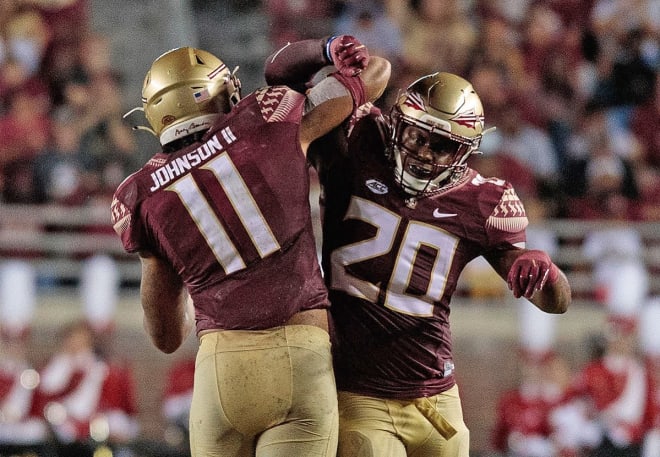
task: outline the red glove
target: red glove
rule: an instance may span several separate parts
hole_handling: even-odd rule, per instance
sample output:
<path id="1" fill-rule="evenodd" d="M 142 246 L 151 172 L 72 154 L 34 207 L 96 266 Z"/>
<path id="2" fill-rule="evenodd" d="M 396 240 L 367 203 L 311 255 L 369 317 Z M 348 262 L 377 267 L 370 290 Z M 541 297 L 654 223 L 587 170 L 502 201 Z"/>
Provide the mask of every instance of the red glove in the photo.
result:
<path id="1" fill-rule="evenodd" d="M 528 250 L 519 256 L 514 262 L 507 276 L 507 283 L 509 288 L 513 293 L 516 298 L 523 296 L 528 299 L 532 297 L 535 291 L 542 289 L 546 283 L 552 284 L 557 281 L 559 275 L 559 271 L 545 251 L 535 250 Z"/>
<path id="2" fill-rule="evenodd" d="M 360 42 L 357 38 L 349 35 L 340 35 L 330 37 L 327 41 L 325 47 L 325 57 L 329 62 L 334 64 L 338 71 L 345 76 L 356 76 L 367 67 L 369 60 L 369 53 L 367 47 Z"/>

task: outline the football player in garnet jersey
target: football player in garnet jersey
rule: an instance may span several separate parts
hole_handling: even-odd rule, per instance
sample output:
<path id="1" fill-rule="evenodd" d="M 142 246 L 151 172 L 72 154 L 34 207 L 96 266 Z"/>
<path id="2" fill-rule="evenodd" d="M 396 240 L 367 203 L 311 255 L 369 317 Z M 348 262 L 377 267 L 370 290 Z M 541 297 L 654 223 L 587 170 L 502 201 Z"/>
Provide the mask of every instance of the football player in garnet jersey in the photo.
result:
<path id="1" fill-rule="evenodd" d="M 310 160 L 315 158 L 322 188 L 323 222 L 323 266 L 332 304 L 331 311 L 336 332 L 333 347 L 339 395 L 340 424 L 339 457 L 376 456 L 380 457 L 421 456 L 468 457 L 470 434 L 464 422 L 456 379 L 449 322 L 450 300 L 465 264 L 482 254 L 502 278 L 506 280 L 515 297 L 526 297 L 542 310 L 551 313 L 565 313 L 572 298 L 567 279 L 545 252 L 525 249 L 525 229 L 528 223 L 524 208 L 510 184 L 498 178 L 482 176 L 466 164 L 469 157 L 476 152 L 485 130 L 482 102 L 469 82 L 455 74 L 433 73 L 413 82 L 396 102 L 388 117 L 369 104 L 359 108 L 348 123 L 310 147 Z M 284 65 L 295 61 L 294 56 L 304 59 L 302 45 L 296 44 L 283 49 L 267 60 L 266 81 L 297 84 L 311 79 L 311 72 L 303 75 L 301 67 Z"/>
<path id="2" fill-rule="evenodd" d="M 202 50 L 186 47 L 170 50 L 155 60 L 146 76 L 142 91 L 143 110 L 151 127 L 142 126 L 157 135 L 163 148 L 118 187 L 111 207 L 114 226 L 127 252 L 138 253 L 142 262 L 141 301 L 144 311 L 144 327 L 156 347 L 167 354 L 175 351 L 189 334 L 194 316 L 199 341 L 190 418 L 191 456 L 334 456 L 336 451 L 337 405 L 327 320 L 328 297 L 318 263 L 309 203 L 309 178 L 306 154 L 309 143 L 337 126 L 352 113 L 353 106 L 378 98 L 389 81 L 390 65 L 386 59 L 374 57 L 353 37 L 342 36 L 310 43 L 321 66 L 333 62 L 337 71 L 306 97 L 284 86 L 264 87 L 241 99 L 239 81 L 220 59 Z"/>

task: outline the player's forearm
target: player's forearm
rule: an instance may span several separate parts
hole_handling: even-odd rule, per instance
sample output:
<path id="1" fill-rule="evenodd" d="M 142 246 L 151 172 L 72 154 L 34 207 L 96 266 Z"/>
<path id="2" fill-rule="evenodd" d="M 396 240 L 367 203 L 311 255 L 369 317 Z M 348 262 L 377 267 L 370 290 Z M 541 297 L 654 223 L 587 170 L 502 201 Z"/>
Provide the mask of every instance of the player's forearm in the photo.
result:
<path id="1" fill-rule="evenodd" d="M 384 92 L 388 85 L 391 74 L 391 64 L 387 59 L 380 57 L 372 56 L 366 69 L 358 76 L 362 79 L 365 89 L 366 100 L 372 102 L 378 99 Z"/>
<path id="2" fill-rule="evenodd" d="M 144 311 L 143 326 L 155 346 L 164 353 L 172 353 L 181 345 L 192 329 L 193 319 L 188 315 L 186 303 L 188 295 L 181 280 L 168 263 L 154 256 L 141 257 L 142 268 L 141 291 L 140 289 L 141 303 Z"/>
<path id="3" fill-rule="evenodd" d="M 560 314 L 566 312 L 572 301 L 572 295 L 570 286 L 565 275 L 561 270 L 557 269 L 558 276 L 556 281 L 552 283 L 546 283 L 541 290 L 537 291 L 535 295 L 529 300 L 533 303 L 541 310 L 549 313 Z"/>
<path id="4" fill-rule="evenodd" d="M 190 333 L 194 325 L 194 320 L 185 311 L 185 300 L 187 295 L 182 292 L 172 312 L 165 312 L 152 302 L 143 297 L 142 302 L 144 313 L 143 326 L 150 338 L 153 344 L 160 350 L 165 353 L 171 353 L 178 349 L 186 338 Z"/>
<path id="5" fill-rule="evenodd" d="M 315 73 L 325 66 L 330 65 L 324 53 L 325 47 L 326 39 L 309 39 L 290 43 L 279 49 L 270 55 L 266 60 L 264 74 L 266 81 L 269 85 L 279 85 L 302 86 L 310 80 Z"/>
<path id="6" fill-rule="evenodd" d="M 571 288 L 565 275 L 554 263 L 545 251 L 514 248 L 485 253 L 484 256 L 491 265 L 506 282 L 516 298 L 524 297 L 533 303 L 541 310 L 549 313 L 560 314 L 566 312 L 571 302 Z"/>
<path id="7" fill-rule="evenodd" d="M 346 35 L 326 39 L 304 40 L 288 44 L 271 55 L 267 58 L 264 73 L 268 85 L 281 84 L 287 85 L 299 91 L 304 92 L 314 75 L 325 66 L 334 65 L 336 76 L 345 84 L 359 74 L 364 87 L 366 101 L 373 101 L 380 97 L 389 83 L 391 68 L 390 62 L 381 57 L 369 56 L 368 50 L 357 38 Z M 353 96 L 359 106 L 364 100 L 358 100 Z"/>

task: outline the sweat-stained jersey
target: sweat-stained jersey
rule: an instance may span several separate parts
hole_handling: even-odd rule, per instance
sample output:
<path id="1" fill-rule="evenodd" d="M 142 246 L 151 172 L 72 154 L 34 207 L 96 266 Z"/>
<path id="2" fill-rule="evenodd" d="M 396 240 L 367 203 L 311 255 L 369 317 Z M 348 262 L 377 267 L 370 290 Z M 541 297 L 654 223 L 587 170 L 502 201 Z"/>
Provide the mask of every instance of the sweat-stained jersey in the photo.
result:
<path id="1" fill-rule="evenodd" d="M 469 261 L 489 251 L 524 243 L 527 220 L 523 206 L 510 184 L 500 179 L 483 177 L 471 169 L 451 188 L 414 201 L 396 185 L 391 162 L 385 157 L 384 118 L 373 113 L 357 122 L 348 139 L 348 152 L 343 160 L 332 163 L 321 162 L 319 175 L 323 189 L 323 264 L 329 289 L 335 336 L 335 369 L 339 389 L 369 396 L 404 399 L 435 395 L 452 387 L 455 383 L 449 322 L 450 300 L 456 288 L 459 275 Z"/>
<path id="2" fill-rule="evenodd" d="M 277 86 L 259 90 L 243 99 L 229 114 L 222 116 L 200 141 L 172 154 L 158 153 L 119 186 L 112 203 L 112 221 L 127 252 L 149 251 L 169 261 L 183 280 L 195 304 L 197 332 L 208 329 L 263 329 L 284 324 L 297 311 L 328 307 L 327 294 L 318 263 L 309 203 L 309 177 L 306 159 L 300 147 L 299 128 L 303 112 L 304 96 L 283 86 Z"/>

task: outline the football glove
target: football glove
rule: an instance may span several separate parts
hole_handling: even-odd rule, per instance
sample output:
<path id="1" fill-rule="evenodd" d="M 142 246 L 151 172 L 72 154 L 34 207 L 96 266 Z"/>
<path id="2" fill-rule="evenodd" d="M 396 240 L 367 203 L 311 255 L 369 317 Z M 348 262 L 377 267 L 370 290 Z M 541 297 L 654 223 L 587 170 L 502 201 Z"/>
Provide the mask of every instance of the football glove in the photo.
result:
<path id="1" fill-rule="evenodd" d="M 369 58 L 369 53 L 367 47 L 360 42 L 357 38 L 349 35 L 339 35 L 330 37 L 327 41 L 325 47 L 325 56 L 329 63 L 333 63 L 339 72 L 343 75 L 348 77 L 357 75 L 368 66 Z"/>
<path id="2" fill-rule="evenodd" d="M 535 291 L 540 290 L 544 287 L 546 283 L 552 284 L 557 281 L 559 273 L 558 269 L 545 251 L 537 250 L 528 250 L 522 254 L 516 259 L 511 267 L 507 277 L 507 282 L 509 289 L 513 291 L 513 295 L 517 298 L 524 297 L 528 299 L 532 297 Z"/>

